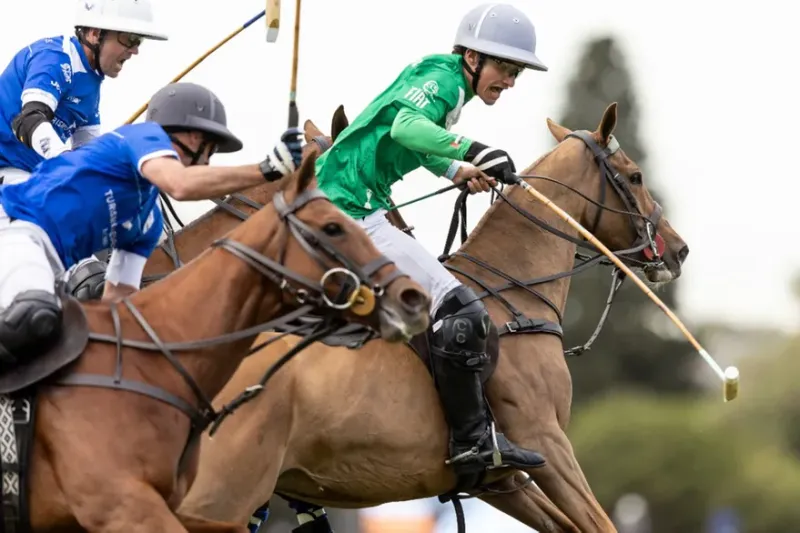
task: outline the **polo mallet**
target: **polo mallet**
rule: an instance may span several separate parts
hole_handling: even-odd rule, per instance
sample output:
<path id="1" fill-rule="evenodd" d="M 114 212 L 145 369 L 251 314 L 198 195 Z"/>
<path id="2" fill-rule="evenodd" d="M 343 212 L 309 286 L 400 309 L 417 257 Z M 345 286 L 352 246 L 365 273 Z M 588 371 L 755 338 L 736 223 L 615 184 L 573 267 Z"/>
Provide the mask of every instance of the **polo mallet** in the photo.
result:
<path id="1" fill-rule="evenodd" d="M 173 83 L 177 82 L 223 45 L 264 16 L 269 12 L 267 20 L 267 42 L 275 42 L 279 30 L 280 0 L 267 0 L 267 10 L 263 10 L 224 38 L 199 57 L 179 74 L 168 83 Z M 124 124 L 132 124 L 141 114 L 145 112 L 149 103 L 148 99 Z M 270 16 L 275 18 L 270 20 Z"/>
<path id="2" fill-rule="evenodd" d="M 298 72 L 299 42 L 300 21 L 301 9 L 301 0 L 296 0 L 295 20 L 294 31 L 293 58 L 291 75 L 290 94 L 289 102 L 288 123 L 288 128 L 296 128 L 299 124 L 299 114 L 296 102 L 297 72 Z"/>
<path id="3" fill-rule="evenodd" d="M 723 371 L 719 365 L 699 343 L 680 320 L 646 285 L 641 279 L 637 276 L 614 254 L 594 236 L 572 217 L 524 180 L 524 176 L 512 175 L 512 179 L 528 193 L 551 209 L 562 219 L 595 246 L 635 283 L 672 321 L 684 335 L 723 383 L 723 398 L 726 403 L 738 397 L 739 381 L 739 370 L 734 366 L 729 366 Z"/>
<path id="4" fill-rule="evenodd" d="M 266 24 L 267 28 L 266 37 L 266 41 L 272 43 L 276 42 L 279 34 L 280 26 L 280 0 L 266 0 L 266 7 L 265 11 L 266 15 Z"/>

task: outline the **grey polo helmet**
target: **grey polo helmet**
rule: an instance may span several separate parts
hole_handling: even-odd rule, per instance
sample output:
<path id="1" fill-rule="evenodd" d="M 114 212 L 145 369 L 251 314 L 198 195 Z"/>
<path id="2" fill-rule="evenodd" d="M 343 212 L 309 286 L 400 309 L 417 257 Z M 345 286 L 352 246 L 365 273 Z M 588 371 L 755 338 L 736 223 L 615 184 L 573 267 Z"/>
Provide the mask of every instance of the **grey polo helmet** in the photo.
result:
<path id="1" fill-rule="evenodd" d="M 464 16 L 458 28 L 454 44 L 500 59 L 504 59 L 538 71 L 547 71 L 548 67 L 543 64 L 536 55 L 536 35 L 534 25 L 522 11 L 509 4 L 492 3 L 477 6 Z"/>
<path id="2" fill-rule="evenodd" d="M 242 142 L 227 128 L 227 121 L 225 107 L 216 95 L 205 87 L 193 83 L 183 82 L 168 84 L 154 94 L 149 103 L 145 120 L 157 123 L 169 131 L 183 130 L 204 132 L 217 142 L 217 153 L 229 153 L 239 151 L 243 146 Z"/>

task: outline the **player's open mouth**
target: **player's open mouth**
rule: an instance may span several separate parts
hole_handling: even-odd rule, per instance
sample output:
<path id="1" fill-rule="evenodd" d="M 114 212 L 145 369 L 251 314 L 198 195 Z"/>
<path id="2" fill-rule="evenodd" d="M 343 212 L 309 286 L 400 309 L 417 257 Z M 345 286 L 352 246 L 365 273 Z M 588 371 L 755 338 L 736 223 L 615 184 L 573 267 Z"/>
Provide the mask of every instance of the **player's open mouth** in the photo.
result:
<path id="1" fill-rule="evenodd" d="M 498 97 L 499 97 L 504 89 L 500 87 L 492 86 L 494 87 L 490 87 L 489 91 L 493 96 Z"/>

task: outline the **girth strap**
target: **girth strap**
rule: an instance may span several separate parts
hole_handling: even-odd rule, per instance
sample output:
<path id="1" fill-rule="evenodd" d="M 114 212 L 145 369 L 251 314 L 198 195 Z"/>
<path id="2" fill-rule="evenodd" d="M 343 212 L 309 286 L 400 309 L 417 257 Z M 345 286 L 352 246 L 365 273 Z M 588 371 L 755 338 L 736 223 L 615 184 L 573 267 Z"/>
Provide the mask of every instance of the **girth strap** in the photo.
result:
<path id="1" fill-rule="evenodd" d="M 136 393 L 159 400 L 180 410 L 190 418 L 193 426 L 203 427 L 207 424 L 206 417 L 199 413 L 196 407 L 181 398 L 162 389 L 145 383 L 126 379 L 118 379 L 112 376 L 95 374 L 69 374 L 57 380 L 56 385 L 71 385 L 95 387 L 122 390 Z"/>

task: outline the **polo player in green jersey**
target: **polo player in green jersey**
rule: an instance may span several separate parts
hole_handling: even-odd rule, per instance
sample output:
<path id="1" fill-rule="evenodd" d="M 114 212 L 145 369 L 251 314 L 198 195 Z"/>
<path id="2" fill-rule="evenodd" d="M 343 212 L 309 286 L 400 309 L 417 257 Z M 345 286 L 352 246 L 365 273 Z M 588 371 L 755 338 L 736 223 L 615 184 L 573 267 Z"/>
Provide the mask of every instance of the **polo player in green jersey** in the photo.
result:
<path id="1" fill-rule="evenodd" d="M 548 71 L 535 54 L 536 38 L 534 26 L 525 14 L 508 4 L 486 4 L 473 9 L 460 21 L 452 54 L 430 55 L 404 69 L 393 83 L 372 101 L 317 161 L 318 185 L 337 206 L 359 222 L 372 238 L 377 247 L 403 270 L 427 289 L 433 298 L 432 347 L 433 368 L 446 419 L 450 427 L 450 463 L 461 473 L 478 474 L 488 468 L 507 466 L 524 469 L 544 466 L 545 460 L 540 454 L 516 446 L 495 430 L 479 376 L 490 360 L 485 352 L 491 317 L 473 290 L 462 284 L 415 239 L 391 225 L 385 216 L 390 204 L 391 185 L 421 166 L 436 175 L 467 184 L 471 192 L 486 191 L 498 181 L 507 182 L 506 174 L 517 171 L 507 152 L 449 132 L 459 118 L 463 106 L 475 96 L 492 106 L 526 68 L 538 71 Z M 492 461 L 497 451 L 501 461 Z"/>

